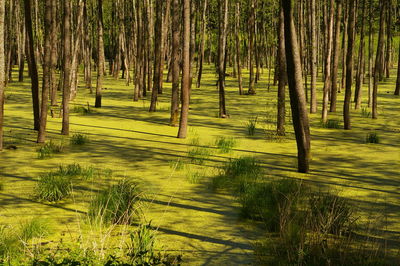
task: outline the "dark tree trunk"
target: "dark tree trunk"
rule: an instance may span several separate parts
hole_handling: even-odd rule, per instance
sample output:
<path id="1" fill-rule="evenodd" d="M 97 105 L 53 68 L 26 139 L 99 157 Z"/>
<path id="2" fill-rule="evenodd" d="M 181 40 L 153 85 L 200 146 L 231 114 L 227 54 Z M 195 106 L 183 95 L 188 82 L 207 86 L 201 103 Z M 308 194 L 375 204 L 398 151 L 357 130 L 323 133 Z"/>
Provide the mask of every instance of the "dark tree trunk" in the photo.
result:
<path id="1" fill-rule="evenodd" d="M 56 107 L 57 103 L 57 87 L 56 72 L 55 72 L 57 65 L 57 21 L 57 0 L 52 0 L 52 12 L 51 16 L 52 21 L 51 28 L 51 69 L 51 85 L 50 89 L 51 105 Z"/>
<path id="2" fill-rule="evenodd" d="M 5 99 L 4 95 L 5 85 L 5 58 L 4 41 L 4 32 L 5 10 L 5 0 L 0 0 L 0 45 L 0 58 L 0 151 L 2 151 L 3 147 L 3 132 L 4 110 L 4 103 Z"/>
<path id="3" fill-rule="evenodd" d="M 254 43 L 255 35 L 254 31 L 255 27 L 255 1 L 257 0 L 249 0 L 250 8 L 250 16 L 248 25 L 249 29 L 249 58 L 249 67 L 250 71 L 249 84 L 248 94 L 252 95 L 256 94 L 255 88 L 254 87 L 255 83 L 254 68 L 253 64 L 254 58 Z"/>
<path id="4" fill-rule="evenodd" d="M 219 117 L 226 118 L 227 116 L 225 100 L 225 65 L 226 55 L 225 57 L 226 49 L 227 26 L 228 20 L 228 5 L 227 0 L 219 0 L 219 33 L 218 56 L 218 73 L 219 77 L 218 81 L 219 91 Z"/>
<path id="5" fill-rule="evenodd" d="M 350 112 L 351 97 L 352 91 L 353 71 L 353 60 L 354 40 L 355 34 L 354 36 L 355 26 L 355 2 L 351 0 L 349 4 L 348 23 L 348 36 L 347 38 L 348 40 L 346 58 L 346 79 L 345 96 L 343 113 L 344 119 L 344 129 L 348 130 L 351 129 Z"/>
<path id="6" fill-rule="evenodd" d="M 397 75 L 396 88 L 394 94 L 395 95 L 400 95 L 400 44 L 399 42 L 398 58 L 397 71 Z"/>
<path id="7" fill-rule="evenodd" d="M 278 54 L 279 74 L 278 93 L 277 116 L 277 134 L 282 136 L 285 135 L 285 89 L 287 78 L 286 67 L 285 44 L 285 38 L 284 17 L 283 10 L 281 7 L 280 12 L 278 30 Z"/>
<path id="8" fill-rule="evenodd" d="M 63 96 L 62 100 L 63 106 L 63 110 L 62 129 L 61 134 L 65 135 L 69 135 L 69 106 L 71 86 L 70 80 L 71 66 L 71 23 L 70 25 L 71 17 L 71 3 L 68 1 L 64 1 L 64 22 L 63 20 L 64 28 L 64 35 L 63 33 L 64 41 L 64 58 L 63 75 L 64 73 L 63 82 Z"/>
<path id="9" fill-rule="evenodd" d="M 312 0 L 310 1 L 311 25 L 311 60 L 310 64 L 311 70 L 311 91 L 310 112 L 312 113 L 316 113 L 317 111 L 317 94 L 316 90 L 317 70 L 317 52 L 316 29 L 316 6 L 315 1 L 317 0 Z"/>
<path id="10" fill-rule="evenodd" d="M 46 0 L 45 3 L 44 31 L 44 54 L 43 75 L 42 98 L 41 104 L 40 121 L 40 125 L 37 142 L 40 143 L 44 143 L 46 134 L 47 115 L 48 111 L 48 99 L 51 86 L 51 82 L 52 48 L 52 20 L 53 0 Z"/>
<path id="11" fill-rule="evenodd" d="M 199 65 L 197 83 L 197 88 L 200 88 L 201 84 L 202 73 L 203 71 L 204 53 L 205 39 L 206 21 L 207 1 L 208 0 L 202 0 L 204 1 L 203 5 L 202 16 L 201 35 L 200 47 L 199 52 Z"/>
<path id="12" fill-rule="evenodd" d="M 97 52 L 98 52 L 97 57 L 98 62 L 97 75 L 96 94 L 95 103 L 95 107 L 99 109 L 102 105 L 102 91 L 104 72 L 105 59 L 104 56 L 103 29 L 103 2 L 102 0 L 98 0 L 97 2 L 98 6 L 97 5 L 98 15 L 97 21 L 98 25 L 98 36 L 97 45 L 98 43 Z"/>
<path id="13" fill-rule="evenodd" d="M 190 23 L 190 14 L 191 9 L 190 0 L 183 0 L 183 38 L 182 61 L 182 72 L 181 101 L 182 103 L 180 119 L 178 135 L 178 138 L 186 138 L 187 134 L 188 122 L 189 104 L 190 98 L 190 73 L 191 69 L 190 60 L 190 44 L 191 36 Z"/>
<path id="14" fill-rule="evenodd" d="M 335 36 L 333 40 L 334 41 L 333 54 L 332 75 L 331 93 L 330 112 L 336 112 L 337 94 L 338 88 L 337 83 L 338 85 L 338 69 L 339 65 L 340 45 L 340 30 L 341 22 L 342 4 L 342 0 L 338 0 L 337 3 L 336 15 L 335 30 Z"/>
<path id="15" fill-rule="evenodd" d="M 236 3 L 236 17 L 235 26 L 236 46 L 236 58 L 237 70 L 237 74 L 239 89 L 239 94 L 242 95 L 243 95 L 242 75 L 241 57 L 240 48 L 240 38 L 239 34 L 240 24 L 240 2 Z"/>
<path id="16" fill-rule="evenodd" d="M 160 73 L 160 66 L 162 50 L 162 34 L 163 36 L 162 27 L 162 23 L 163 19 L 162 13 L 163 1 L 156 1 L 156 14 L 155 19 L 156 17 L 154 28 L 155 33 L 154 52 L 154 66 L 153 85 L 152 89 L 151 102 L 149 112 L 156 112 L 157 98 L 160 89 L 160 81 L 162 73 Z"/>
<path id="17" fill-rule="evenodd" d="M 171 109 L 170 126 L 178 126 L 179 106 L 179 86 L 180 64 L 180 56 L 179 52 L 180 46 L 180 13 L 179 0 L 173 0 L 172 19 L 172 28 L 173 32 L 172 41 L 172 56 L 171 54 L 172 60 L 171 64 L 172 72 L 172 86 L 171 105 Z"/>
<path id="18" fill-rule="evenodd" d="M 291 0 L 282 0 L 282 7 L 284 11 L 285 39 L 285 46 L 287 65 L 287 71 L 291 105 L 293 122 L 296 137 L 298 153 L 298 171 L 306 174 L 309 170 L 310 152 L 310 137 L 309 122 L 302 80 L 302 76 L 301 63 L 295 28 L 293 18 Z"/>
<path id="19" fill-rule="evenodd" d="M 365 43 L 364 39 L 365 33 L 364 27 L 365 17 L 366 1 L 368 0 L 363 0 L 362 9 L 361 27 L 359 51 L 358 58 L 358 65 L 356 77 L 356 83 L 354 99 L 355 105 L 355 109 L 359 109 L 361 105 L 362 97 L 362 88 L 364 77 L 365 53 L 364 54 L 365 47 Z"/>
<path id="20" fill-rule="evenodd" d="M 39 102 L 39 81 L 37 67 L 36 62 L 34 42 L 33 35 L 32 25 L 31 10 L 31 0 L 24 0 L 25 18 L 25 25 L 27 33 L 28 53 L 28 62 L 29 72 L 31 79 L 31 86 L 32 98 L 33 108 L 34 126 L 34 130 L 39 130 L 40 125 Z"/>

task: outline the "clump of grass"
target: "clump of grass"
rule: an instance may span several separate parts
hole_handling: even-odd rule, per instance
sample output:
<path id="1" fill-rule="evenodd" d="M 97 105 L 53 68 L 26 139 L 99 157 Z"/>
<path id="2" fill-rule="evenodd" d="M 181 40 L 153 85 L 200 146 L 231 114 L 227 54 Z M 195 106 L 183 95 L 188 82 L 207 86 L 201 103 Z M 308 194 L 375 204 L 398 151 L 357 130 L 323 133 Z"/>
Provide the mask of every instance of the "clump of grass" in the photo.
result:
<path id="1" fill-rule="evenodd" d="M 79 164 L 73 163 L 75 164 L 70 164 L 65 166 L 61 165 L 58 170 L 54 174 L 67 178 L 67 177 L 72 178 L 91 179 L 95 176 L 96 172 L 96 170 L 94 167 L 90 166 L 84 167 L 86 166 L 82 166 Z"/>
<path id="2" fill-rule="evenodd" d="M 253 118 L 249 119 L 247 123 L 246 122 L 246 127 L 247 133 L 249 136 L 253 136 L 255 134 L 257 122 L 258 117 Z"/>
<path id="3" fill-rule="evenodd" d="M 48 141 L 50 142 L 47 142 L 37 150 L 39 159 L 43 159 L 51 157 L 55 154 L 62 153 L 64 149 L 64 147 L 63 143 L 56 143 L 52 141 Z"/>
<path id="4" fill-rule="evenodd" d="M 366 137 L 366 143 L 369 143 L 376 144 L 380 143 L 380 138 L 377 132 L 370 132 L 372 133 L 368 133 Z"/>
<path id="5" fill-rule="evenodd" d="M 14 231 L 4 225 L 0 225 L 0 265 L 4 262 L 9 261 L 11 256 L 16 255 L 21 247 L 20 242 L 17 236 Z"/>
<path id="6" fill-rule="evenodd" d="M 190 171 L 187 175 L 187 177 L 188 181 L 192 184 L 197 184 L 202 180 L 203 176 L 200 172 L 194 172 Z"/>
<path id="7" fill-rule="evenodd" d="M 131 224 L 139 213 L 140 209 L 139 202 L 140 204 L 140 197 L 142 193 L 137 184 L 124 180 L 98 193 L 96 197 L 92 201 L 89 206 L 88 215 L 90 221 L 108 224 Z"/>
<path id="8" fill-rule="evenodd" d="M 41 176 L 40 177 L 35 188 L 35 193 L 38 199 L 43 201 L 56 202 L 61 200 L 68 196 L 72 191 L 72 185 L 71 181 L 68 177 L 64 175 L 60 175 L 59 173 L 55 172 L 51 172 Z"/>
<path id="9" fill-rule="evenodd" d="M 79 133 L 76 133 L 72 135 L 70 139 L 70 143 L 73 145 L 83 145 L 89 143 L 90 141 L 89 137 L 87 135 Z"/>
<path id="10" fill-rule="evenodd" d="M 333 119 L 329 119 L 324 123 L 325 122 L 321 122 L 321 125 L 323 128 L 338 129 L 340 128 L 340 121 L 338 120 Z"/>
<path id="11" fill-rule="evenodd" d="M 361 110 L 361 116 L 365 118 L 369 118 L 371 117 L 371 113 L 367 108 L 363 107 Z"/>
<path id="12" fill-rule="evenodd" d="M 71 111 L 73 113 L 79 114 L 82 115 L 87 115 L 95 112 L 90 108 L 90 106 L 88 102 L 86 106 L 82 105 L 74 106 Z"/>
<path id="13" fill-rule="evenodd" d="M 331 234 L 340 235 L 344 233 L 350 232 L 353 226 L 355 221 L 353 218 L 354 208 L 349 204 L 347 200 L 336 195 L 331 194 L 327 193 L 315 193 L 310 195 L 309 200 L 310 216 L 312 217 L 309 219 L 311 228 L 314 232 L 318 232 L 324 234 Z"/>
<path id="14" fill-rule="evenodd" d="M 23 241 L 26 242 L 31 239 L 34 238 L 42 238 L 48 235 L 49 235 L 50 231 L 49 227 L 46 221 L 42 219 L 38 218 L 33 218 L 33 219 L 26 221 L 22 222 L 20 225 L 20 234 L 19 238 Z"/>
<path id="15" fill-rule="evenodd" d="M 151 228 L 151 223 L 147 224 L 139 224 L 135 231 L 130 233 L 130 242 L 128 242 L 128 255 L 133 262 L 139 263 L 136 265 L 151 265 L 151 258 L 153 258 L 156 253 L 155 252 L 156 235 L 156 231 Z"/>
<path id="16" fill-rule="evenodd" d="M 204 164 L 204 161 L 207 160 L 212 153 L 210 149 L 207 147 L 200 146 L 200 140 L 198 137 L 194 137 L 196 138 L 191 139 L 189 145 L 190 143 L 191 148 L 189 148 L 187 157 L 188 157 L 191 163 L 197 164 L 201 165 Z"/>
<path id="17" fill-rule="evenodd" d="M 174 161 L 170 161 L 169 164 L 170 168 L 176 170 L 176 171 L 180 171 L 184 169 L 185 167 L 185 163 L 184 161 L 177 159 L 179 160 Z"/>
<path id="18" fill-rule="evenodd" d="M 215 143 L 215 144 L 221 153 L 227 153 L 231 152 L 236 145 L 236 140 L 233 138 L 222 137 L 224 136 L 216 138 Z"/>

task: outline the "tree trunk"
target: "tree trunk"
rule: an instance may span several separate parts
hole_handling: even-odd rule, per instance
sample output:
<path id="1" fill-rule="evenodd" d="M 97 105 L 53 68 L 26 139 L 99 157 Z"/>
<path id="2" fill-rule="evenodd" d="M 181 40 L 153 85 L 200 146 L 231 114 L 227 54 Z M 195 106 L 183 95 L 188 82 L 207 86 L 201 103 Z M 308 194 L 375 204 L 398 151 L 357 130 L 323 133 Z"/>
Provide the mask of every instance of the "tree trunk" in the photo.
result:
<path id="1" fill-rule="evenodd" d="M 315 1 L 317 0 L 311 0 L 310 2 L 311 24 L 311 60 L 310 64 L 311 70 L 311 91 L 310 112 L 312 113 L 316 113 L 317 111 L 317 94 L 316 90 L 317 70 L 317 51 L 316 30 L 316 6 Z"/>
<path id="2" fill-rule="evenodd" d="M 390 66 L 392 50 L 391 48 L 392 44 L 392 0 L 386 0 L 387 2 L 387 31 L 386 33 L 387 37 L 386 42 L 387 40 L 386 46 L 386 48 L 385 53 L 386 51 L 385 60 L 385 66 L 386 78 L 390 78 Z M 398 6 L 400 4 L 399 2 Z"/>
<path id="3" fill-rule="evenodd" d="M 280 12 L 278 30 L 278 56 L 279 74 L 278 93 L 277 116 L 277 134 L 281 136 L 285 136 L 285 88 L 287 80 L 286 66 L 285 45 L 285 36 L 284 19 L 284 15 L 283 10 L 284 9 L 280 8 Z"/>
<path id="4" fill-rule="evenodd" d="M 237 74 L 239 90 L 239 94 L 242 95 L 243 95 L 242 75 L 241 57 L 240 48 L 240 38 L 239 34 L 240 24 L 240 4 L 238 1 L 236 4 L 236 19 L 235 26 L 236 46 L 236 58 L 237 70 Z"/>
<path id="5" fill-rule="evenodd" d="M 46 0 L 45 3 L 44 31 L 44 54 L 43 75 L 42 96 L 40 118 L 40 125 L 37 142 L 40 143 L 44 143 L 45 141 L 46 130 L 48 107 L 48 99 L 51 85 L 51 81 L 52 49 L 52 20 L 53 0 Z"/>
<path id="6" fill-rule="evenodd" d="M 225 73 L 226 47 L 228 16 L 228 0 L 219 0 L 219 33 L 218 56 L 218 72 L 219 78 L 218 82 L 219 90 L 219 118 L 226 118 L 227 114 L 225 100 Z"/>
<path id="7" fill-rule="evenodd" d="M 5 0 L 0 0 L 0 45 L 0 58 L 0 151 L 2 151 L 3 147 L 3 132 L 4 110 L 4 105 L 5 99 L 4 95 L 5 85 L 5 59 L 4 40 L 4 32 L 5 10 Z"/>
<path id="8" fill-rule="evenodd" d="M 255 36 L 254 32 L 255 26 L 255 1 L 257 0 L 249 0 L 250 8 L 250 16 L 248 25 L 249 29 L 249 67 L 250 71 L 249 84 L 248 94 L 252 95 L 256 94 L 256 92 L 254 86 L 255 84 L 254 69 L 253 63 L 254 59 L 254 42 Z"/>
<path id="9" fill-rule="evenodd" d="M 287 71 L 291 105 L 293 122 L 296 137 L 298 153 L 298 171 L 302 173 L 306 173 L 309 171 L 310 151 L 310 138 L 309 123 L 304 92 L 303 88 L 302 77 L 301 63 L 295 28 L 293 18 L 291 0 L 282 0 L 282 7 L 284 11 L 285 39 L 285 46 L 287 66 Z"/>
<path id="10" fill-rule="evenodd" d="M 31 0 L 24 0 L 25 18 L 25 25 L 27 33 L 28 53 L 28 63 L 29 71 L 31 79 L 31 86 L 32 98 L 33 108 L 34 126 L 34 130 L 39 130 L 40 125 L 39 102 L 39 81 L 37 67 L 36 62 L 34 42 L 33 35 L 32 25 L 31 8 Z"/>
<path id="11" fill-rule="evenodd" d="M 52 11 L 51 38 L 52 42 L 51 43 L 52 47 L 51 48 L 51 85 L 50 89 L 51 105 L 56 107 L 57 103 L 57 86 L 56 77 L 57 57 L 57 38 L 58 34 L 57 29 L 57 0 L 52 0 Z"/>
<path id="12" fill-rule="evenodd" d="M 368 51 L 369 49 L 368 56 L 369 57 L 368 62 L 369 79 L 368 86 L 368 106 L 370 109 L 372 102 L 373 82 L 373 14 L 374 16 L 373 7 L 373 0 L 369 0 L 369 38 L 368 43 L 369 41 L 369 46 Z"/>
<path id="13" fill-rule="evenodd" d="M 69 1 L 64 1 L 64 35 L 63 33 L 64 41 L 64 58 L 63 75 L 64 73 L 63 82 L 63 96 L 62 100 L 63 106 L 63 110 L 62 129 L 61 134 L 65 135 L 69 135 L 69 106 L 71 86 L 70 81 L 71 81 L 70 77 L 71 69 L 71 23 L 70 25 L 71 17 L 71 6 Z"/>
<path id="14" fill-rule="evenodd" d="M 335 36 L 333 40 L 334 41 L 333 56 L 332 72 L 331 93 L 330 112 L 336 112 L 337 94 L 338 88 L 337 83 L 338 85 L 338 69 L 339 65 L 340 45 L 340 30 L 341 22 L 342 4 L 342 0 L 337 0 L 336 16 L 335 31 Z"/>
<path id="15" fill-rule="evenodd" d="M 154 45 L 154 70 L 153 83 L 151 101 L 149 112 L 156 112 L 157 98 L 160 89 L 160 81 L 162 73 L 160 73 L 160 65 L 162 50 L 162 34 L 163 36 L 162 27 L 163 18 L 162 13 L 163 1 L 156 1 L 156 17 L 154 28 L 155 32 Z"/>
<path id="16" fill-rule="evenodd" d="M 397 76 L 396 87 L 394 94 L 395 95 L 399 96 L 400 94 L 400 44 L 399 42 L 398 58 L 397 68 L 398 68 L 397 72 Z"/>
<path id="17" fill-rule="evenodd" d="M 98 36 L 97 45 L 98 43 L 97 52 L 98 52 L 97 57 L 98 62 L 97 75 L 96 94 L 95 103 L 95 107 L 99 109 L 102 105 L 102 91 L 104 72 L 104 66 L 105 62 L 104 53 L 103 32 L 103 0 L 99 0 L 97 1 L 98 7 L 97 5 L 98 16 L 97 20 L 98 28 Z"/>
<path id="18" fill-rule="evenodd" d="M 202 0 L 204 1 L 203 5 L 202 16 L 201 35 L 200 47 L 199 52 L 199 66 L 197 84 L 197 88 L 200 88 L 201 84 L 202 73 L 203 69 L 204 55 L 205 37 L 206 23 L 207 0 Z"/>
<path id="19" fill-rule="evenodd" d="M 172 72 L 172 85 L 171 106 L 171 110 L 170 125 L 176 127 L 174 126 L 178 126 L 179 104 L 179 86 L 180 64 L 180 56 L 179 52 L 180 46 L 180 11 L 179 0 L 173 0 L 172 19 L 172 28 L 173 32 L 172 41 L 172 66 L 171 64 Z"/>
<path id="20" fill-rule="evenodd" d="M 182 103 L 180 119 L 178 135 L 178 138 L 186 138 L 187 134 L 188 122 L 189 104 L 190 98 L 190 73 L 191 69 L 190 60 L 190 39 L 191 41 L 190 18 L 191 12 L 190 0 L 183 0 L 183 38 L 182 61 L 182 70 L 181 101 Z"/>
<path id="21" fill-rule="evenodd" d="M 378 40 L 378 44 L 377 48 L 375 65 L 374 74 L 373 95 L 372 100 L 372 117 L 373 119 L 377 119 L 378 114 L 377 109 L 377 101 L 378 87 L 378 83 L 380 79 L 380 73 L 382 73 L 382 66 L 384 39 L 385 13 L 386 5 L 386 1 L 382 1 L 380 7 L 380 26 Z"/>
<path id="22" fill-rule="evenodd" d="M 364 77 L 364 67 L 365 57 L 364 53 L 365 47 L 365 43 L 364 39 L 365 33 L 364 27 L 365 17 L 365 13 L 366 1 L 368 0 L 363 0 L 362 9 L 361 27 L 359 51 L 358 60 L 358 64 L 356 80 L 355 95 L 354 94 L 355 109 L 359 109 L 361 105 L 362 99 L 362 88 Z"/>
<path id="23" fill-rule="evenodd" d="M 353 51 L 354 47 L 355 17 L 355 2 L 351 0 L 349 4 L 348 23 L 348 36 L 347 38 L 348 40 L 346 58 L 346 79 L 345 96 L 343 113 L 344 119 L 344 129 L 348 130 L 351 129 L 350 113 L 351 95 L 352 91 L 351 90 L 353 78 Z"/>

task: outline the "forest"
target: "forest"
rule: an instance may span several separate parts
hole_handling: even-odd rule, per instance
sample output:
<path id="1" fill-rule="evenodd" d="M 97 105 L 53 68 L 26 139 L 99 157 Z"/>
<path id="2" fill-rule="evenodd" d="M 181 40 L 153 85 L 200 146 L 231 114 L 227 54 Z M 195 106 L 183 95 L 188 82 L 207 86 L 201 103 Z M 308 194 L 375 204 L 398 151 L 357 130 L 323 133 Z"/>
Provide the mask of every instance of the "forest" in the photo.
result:
<path id="1" fill-rule="evenodd" d="M 400 265 L 400 0 L 0 0 L 0 265 L 363 265 Z"/>

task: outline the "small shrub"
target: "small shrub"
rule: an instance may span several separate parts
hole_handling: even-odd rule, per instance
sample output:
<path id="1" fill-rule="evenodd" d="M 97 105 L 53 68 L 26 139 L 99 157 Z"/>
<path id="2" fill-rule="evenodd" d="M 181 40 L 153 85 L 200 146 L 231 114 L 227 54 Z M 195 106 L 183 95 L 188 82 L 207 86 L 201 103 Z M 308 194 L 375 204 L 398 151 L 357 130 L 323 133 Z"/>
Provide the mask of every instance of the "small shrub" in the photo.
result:
<path id="1" fill-rule="evenodd" d="M 219 137 L 215 140 L 215 144 L 221 153 L 227 153 L 231 152 L 234 147 L 236 146 L 236 142 L 234 138 Z"/>
<path id="2" fill-rule="evenodd" d="M 134 261 L 139 263 L 139 265 L 146 264 L 150 262 L 147 260 L 154 256 L 155 254 L 154 246 L 156 241 L 156 232 L 151 228 L 151 224 L 146 225 L 144 224 L 139 224 L 135 231 L 130 233 L 130 241 L 128 244 L 128 249 L 129 251 L 128 256 Z"/>
<path id="3" fill-rule="evenodd" d="M 253 136 L 255 134 L 257 122 L 258 117 L 254 117 L 256 118 L 249 119 L 247 123 L 246 124 L 247 133 L 249 136 Z"/>
<path id="4" fill-rule="evenodd" d="M 50 172 L 40 177 L 35 188 L 35 191 L 38 198 L 39 199 L 44 201 L 55 202 L 59 201 L 68 196 L 72 191 L 72 184 L 70 180 L 66 176 L 57 174 L 59 173 Z"/>
<path id="5" fill-rule="evenodd" d="M 137 185 L 125 180 L 124 180 L 98 193 L 89 205 L 88 216 L 90 220 L 108 224 L 131 224 L 139 213 L 139 204 L 142 193 Z"/>
<path id="6" fill-rule="evenodd" d="M 364 107 L 364 108 L 361 109 L 361 116 L 366 118 L 370 118 L 371 117 L 371 113 L 368 109 Z"/>
<path id="7" fill-rule="evenodd" d="M 20 228 L 20 234 L 19 238 L 25 242 L 33 238 L 37 238 L 37 237 L 41 238 L 48 235 L 49 233 L 49 228 L 47 223 L 43 220 L 38 218 L 35 218 L 28 221 L 21 223 Z"/>
<path id="8" fill-rule="evenodd" d="M 70 143 L 73 145 L 83 145 L 89 143 L 90 141 L 89 137 L 87 135 L 79 133 L 75 133 L 77 134 L 73 134 L 70 140 Z"/>
<path id="9" fill-rule="evenodd" d="M 325 193 L 315 193 L 310 195 L 309 199 L 310 215 L 310 226 L 313 231 L 324 234 L 333 234 L 338 235 L 350 232 L 353 225 L 355 221 L 353 218 L 353 207 L 351 207 L 347 200 L 336 195 Z"/>
<path id="10" fill-rule="evenodd" d="M 366 137 L 366 143 L 371 143 L 376 144 L 380 143 L 380 139 L 378 133 L 374 132 L 370 133 L 368 133 Z"/>
<path id="11" fill-rule="evenodd" d="M 50 141 L 46 143 L 41 147 L 37 150 L 39 159 L 43 159 L 51 157 L 55 154 L 63 152 L 64 148 L 64 145 L 61 143 L 56 143 L 52 141 Z"/>
<path id="12" fill-rule="evenodd" d="M 340 128 L 340 121 L 338 120 L 330 119 L 325 122 L 326 123 L 321 122 L 321 124 L 323 128 L 338 129 Z"/>

